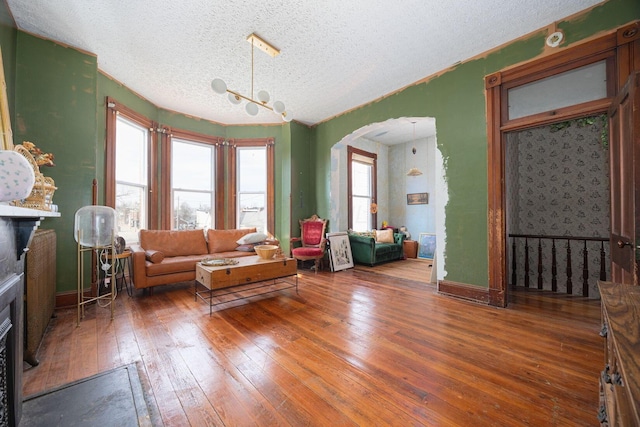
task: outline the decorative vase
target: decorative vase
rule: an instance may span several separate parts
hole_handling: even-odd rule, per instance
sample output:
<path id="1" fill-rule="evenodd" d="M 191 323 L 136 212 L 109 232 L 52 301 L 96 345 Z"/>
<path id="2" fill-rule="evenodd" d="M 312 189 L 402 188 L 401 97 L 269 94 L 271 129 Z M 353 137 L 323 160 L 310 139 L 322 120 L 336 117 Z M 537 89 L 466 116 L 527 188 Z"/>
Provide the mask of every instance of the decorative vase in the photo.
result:
<path id="1" fill-rule="evenodd" d="M 7 150 L 0 150 L 0 202 L 25 199 L 30 194 L 35 183 L 35 174 L 33 168 L 24 156 L 15 151 Z"/>

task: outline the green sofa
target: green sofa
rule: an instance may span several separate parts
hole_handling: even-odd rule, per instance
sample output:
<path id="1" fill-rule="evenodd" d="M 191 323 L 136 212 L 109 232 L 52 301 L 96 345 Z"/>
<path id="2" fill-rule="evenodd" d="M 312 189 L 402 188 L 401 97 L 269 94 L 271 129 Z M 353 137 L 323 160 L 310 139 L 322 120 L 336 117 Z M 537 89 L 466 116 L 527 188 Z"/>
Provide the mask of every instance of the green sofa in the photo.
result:
<path id="1" fill-rule="evenodd" d="M 404 259 L 403 242 L 406 236 L 402 233 L 394 233 L 394 243 L 376 243 L 375 238 L 368 233 L 349 233 L 349 238 L 353 259 L 355 263 L 373 266 L 381 263 L 395 260 Z"/>

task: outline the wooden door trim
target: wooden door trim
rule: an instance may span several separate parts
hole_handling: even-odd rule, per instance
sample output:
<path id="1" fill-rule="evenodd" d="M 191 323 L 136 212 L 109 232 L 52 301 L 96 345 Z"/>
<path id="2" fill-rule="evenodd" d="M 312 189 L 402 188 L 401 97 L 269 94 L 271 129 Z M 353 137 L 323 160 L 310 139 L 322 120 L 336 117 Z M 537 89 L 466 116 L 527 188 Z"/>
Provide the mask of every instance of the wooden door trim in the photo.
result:
<path id="1" fill-rule="evenodd" d="M 621 86 L 620 78 L 626 79 L 633 69 L 637 69 L 639 62 L 640 42 L 633 31 L 639 24 L 634 23 L 611 33 L 552 55 L 541 58 L 513 68 L 491 74 L 485 77 L 488 151 L 488 243 L 489 305 L 507 307 L 507 269 L 506 225 L 505 154 L 506 146 L 505 136 L 507 132 L 575 117 L 606 112 L 609 108 L 613 97 Z M 514 82 L 529 82 L 567 70 L 567 63 L 576 67 L 601 60 L 607 59 L 608 98 L 559 110 L 560 114 L 544 113 L 506 124 L 503 112 L 506 100 L 504 94 L 506 87 L 513 87 Z M 617 35 L 626 28 L 631 37 L 622 38 Z M 620 48 L 625 49 L 628 54 L 619 55 Z"/>

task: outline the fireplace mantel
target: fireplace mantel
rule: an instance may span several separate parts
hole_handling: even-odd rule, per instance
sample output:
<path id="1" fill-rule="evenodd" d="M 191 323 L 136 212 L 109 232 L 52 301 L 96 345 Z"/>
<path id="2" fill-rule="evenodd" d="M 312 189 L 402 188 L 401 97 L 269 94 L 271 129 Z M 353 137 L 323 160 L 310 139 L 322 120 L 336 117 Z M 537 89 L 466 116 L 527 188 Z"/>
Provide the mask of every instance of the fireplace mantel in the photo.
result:
<path id="1" fill-rule="evenodd" d="M 42 219 L 49 217 L 60 217 L 60 212 L 54 212 L 18 207 L 0 203 L 0 217 L 13 220 L 14 225 L 13 230 L 14 230 L 16 246 L 16 254 L 18 260 L 22 255 L 26 251 L 34 232 Z"/>
<path id="2" fill-rule="evenodd" d="M 24 271 L 25 257 L 23 253 L 27 250 L 35 230 L 43 219 L 50 217 L 59 217 L 60 213 L 11 206 L 6 203 L 0 203 L 0 329 L 9 322 L 10 328 L 5 329 L 4 342 L 0 333 L 0 366 L 4 368 L 0 370 L 0 424 L 15 427 L 19 426 L 22 410 L 22 375 L 23 353 L 23 323 Z"/>

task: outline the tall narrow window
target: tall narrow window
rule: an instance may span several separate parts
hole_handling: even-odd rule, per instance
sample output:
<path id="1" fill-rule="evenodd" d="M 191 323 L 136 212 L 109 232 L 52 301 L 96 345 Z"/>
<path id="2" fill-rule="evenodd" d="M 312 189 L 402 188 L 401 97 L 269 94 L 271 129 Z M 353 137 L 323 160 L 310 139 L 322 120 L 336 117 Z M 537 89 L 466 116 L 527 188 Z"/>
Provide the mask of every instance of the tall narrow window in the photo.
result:
<path id="1" fill-rule="evenodd" d="M 375 211 L 372 207 L 376 200 L 376 154 L 356 149 L 352 147 L 348 147 L 348 166 L 349 228 L 358 231 L 365 231 L 370 230 L 376 227 L 376 216 Z"/>
<path id="2" fill-rule="evenodd" d="M 156 139 L 155 127 L 153 122 L 145 117 L 119 104 L 111 98 L 107 98 L 106 142 L 105 197 L 105 204 L 114 208 L 117 213 L 118 234 L 124 238 L 127 243 L 136 243 L 138 239 L 138 230 L 145 228 L 154 229 L 157 225 L 157 219 L 152 216 L 151 208 L 157 201 L 155 194 L 156 180 L 152 179 L 155 173 L 153 149 Z"/>
<path id="3" fill-rule="evenodd" d="M 232 140 L 229 155 L 230 176 L 234 178 L 230 186 L 230 201 L 229 212 L 233 212 L 234 217 L 227 225 L 232 228 L 248 228 L 255 227 L 258 231 L 266 233 L 273 233 L 275 224 L 275 208 L 274 185 L 275 178 L 274 155 L 274 143 L 272 139 L 249 139 L 245 140 Z"/>
<path id="4" fill-rule="evenodd" d="M 214 145 L 195 142 L 177 138 L 171 138 L 171 198 L 172 202 L 171 217 L 171 229 L 215 228 L 215 177 L 216 149 Z"/>
<path id="5" fill-rule="evenodd" d="M 256 227 L 257 230 L 263 232 L 267 231 L 267 185 L 266 172 L 267 168 L 266 155 L 266 147 L 241 147 L 237 149 L 237 201 L 236 205 L 237 213 L 237 228 L 244 228 Z"/>
<path id="6" fill-rule="evenodd" d="M 129 243 L 136 242 L 138 237 L 138 230 L 147 228 L 148 208 L 148 148 L 149 134 L 148 129 L 119 115 L 116 121 L 115 174 L 115 209 L 117 213 L 118 233 Z"/>

